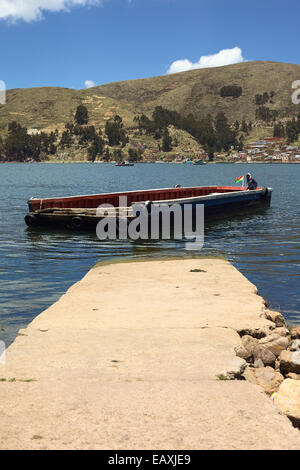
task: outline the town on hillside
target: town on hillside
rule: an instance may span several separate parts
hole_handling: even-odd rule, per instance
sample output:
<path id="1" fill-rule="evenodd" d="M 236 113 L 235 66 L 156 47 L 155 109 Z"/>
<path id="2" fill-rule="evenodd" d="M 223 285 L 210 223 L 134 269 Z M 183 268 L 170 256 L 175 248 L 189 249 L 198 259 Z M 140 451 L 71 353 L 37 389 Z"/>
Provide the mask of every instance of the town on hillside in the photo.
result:
<path id="1" fill-rule="evenodd" d="M 264 139 L 249 143 L 245 145 L 243 150 L 239 152 L 233 152 L 228 157 L 223 154 L 216 155 L 216 160 L 222 159 L 234 163 L 300 163 L 300 146 L 296 145 L 287 145 L 287 138 L 273 137 L 265 137 Z"/>

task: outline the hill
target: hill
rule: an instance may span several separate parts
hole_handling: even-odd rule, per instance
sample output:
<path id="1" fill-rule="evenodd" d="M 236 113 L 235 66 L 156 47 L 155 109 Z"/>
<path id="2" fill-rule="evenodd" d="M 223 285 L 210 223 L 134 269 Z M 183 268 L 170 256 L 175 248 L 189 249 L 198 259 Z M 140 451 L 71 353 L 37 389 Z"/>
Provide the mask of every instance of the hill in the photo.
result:
<path id="1" fill-rule="evenodd" d="M 219 112 L 224 112 L 232 121 L 245 119 L 255 121 L 255 113 L 257 106 L 255 102 L 256 95 L 261 95 L 265 92 L 274 93 L 273 99 L 265 103 L 270 109 L 277 110 L 281 116 L 292 115 L 300 110 L 291 101 L 293 81 L 300 80 L 300 65 L 269 62 L 246 62 L 238 64 L 221 67 L 195 70 L 176 74 L 144 79 L 113 83 L 94 88 L 94 94 L 114 98 L 120 102 L 135 106 L 137 110 L 151 114 L 155 107 L 159 105 L 186 114 L 193 113 L 195 117 L 202 117 L 207 114 L 215 115 Z M 234 85 L 242 88 L 242 95 L 238 98 L 220 96 L 221 87 Z M 89 94 L 89 89 L 83 93 Z"/>
<path id="2" fill-rule="evenodd" d="M 65 127 L 65 123 L 72 121 L 77 107 L 82 103 L 86 105 L 89 111 L 90 123 L 94 125 L 101 126 L 112 116 L 116 114 L 122 115 L 125 123 L 132 122 L 134 117 L 133 105 L 120 102 L 109 97 L 94 93 L 94 89 L 88 90 L 89 94 L 84 90 L 77 90 L 55 87 L 44 87 L 42 88 L 20 89 L 8 90 L 6 104 L 0 106 L 0 132 L 5 133 L 9 122 L 16 121 L 29 129 L 34 129 L 43 130 L 47 132 L 57 130 L 62 131 Z"/>
<path id="3" fill-rule="evenodd" d="M 88 107 L 91 125 L 103 126 L 105 121 L 116 114 L 121 115 L 126 126 L 131 125 L 135 115 L 142 113 L 150 115 L 158 104 L 186 115 L 193 113 L 196 118 L 210 114 L 214 116 L 219 112 L 224 112 L 232 122 L 244 119 L 255 122 L 258 105 L 255 101 L 256 95 L 268 94 L 269 99 L 263 104 L 271 110 L 278 112 L 278 118 L 299 114 L 300 105 L 296 106 L 291 102 L 292 82 L 300 79 L 300 65 L 269 62 L 246 62 L 244 63 L 215 68 L 202 69 L 151 78 L 112 83 L 84 90 L 77 90 L 55 87 L 23 89 L 15 89 L 7 91 L 7 104 L 0 106 L 0 130 L 3 134 L 9 121 L 17 120 L 24 127 L 48 130 L 63 129 L 66 122 L 72 120 L 77 106 L 81 103 Z M 243 89 L 240 97 L 220 97 L 220 90 L 225 86 L 234 86 Z"/>

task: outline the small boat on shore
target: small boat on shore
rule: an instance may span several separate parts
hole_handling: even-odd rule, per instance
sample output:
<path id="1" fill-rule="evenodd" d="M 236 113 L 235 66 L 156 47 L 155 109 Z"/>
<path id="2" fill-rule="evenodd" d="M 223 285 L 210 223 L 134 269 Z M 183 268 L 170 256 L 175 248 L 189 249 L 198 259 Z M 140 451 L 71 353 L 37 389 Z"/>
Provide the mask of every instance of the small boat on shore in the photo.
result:
<path id="1" fill-rule="evenodd" d="M 176 203 L 180 205 L 183 210 L 188 205 L 194 212 L 197 205 L 202 204 L 204 208 L 205 220 L 215 218 L 226 218 L 238 214 L 270 206 L 272 192 L 271 188 L 259 188 L 250 191 L 246 187 L 218 186 L 184 187 L 177 186 L 170 188 L 108 193 L 43 199 L 31 198 L 28 202 L 29 212 L 25 218 L 26 224 L 31 227 L 45 226 L 75 230 L 88 230 L 95 231 L 97 224 L 103 217 L 97 216 L 97 208 L 102 205 L 108 205 L 108 210 L 117 218 L 123 217 L 124 208 L 128 222 L 136 217 L 133 210 L 134 204 L 146 205 L 150 218 L 152 205 L 168 206 L 170 207 Z"/>
<path id="2" fill-rule="evenodd" d="M 206 165 L 207 163 L 200 159 L 196 160 L 193 162 L 193 165 Z"/>

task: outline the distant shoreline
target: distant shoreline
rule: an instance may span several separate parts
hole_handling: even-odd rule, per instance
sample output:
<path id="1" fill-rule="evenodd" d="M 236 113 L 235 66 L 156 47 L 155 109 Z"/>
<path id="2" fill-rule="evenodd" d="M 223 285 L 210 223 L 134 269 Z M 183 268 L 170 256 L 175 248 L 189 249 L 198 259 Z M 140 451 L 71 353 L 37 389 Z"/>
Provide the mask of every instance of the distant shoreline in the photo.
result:
<path id="1" fill-rule="evenodd" d="M 30 162 L 10 161 L 0 161 L 0 164 L 102 164 L 115 165 L 117 162 L 112 162 L 96 161 L 94 162 L 86 160 L 84 161 L 72 160 L 64 161 L 53 160 L 49 161 L 34 161 Z M 290 165 L 294 164 L 298 165 L 300 162 L 258 162 L 260 161 L 254 162 L 238 162 L 216 161 L 208 162 L 206 164 L 224 164 L 229 165 L 244 164 L 251 165 L 256 164 L 263 165 Z M 145 161 L 141 161 L 139 162 L 134 162 L 133 161 L 134 165 L 145 164 L 170 164 L 191 165 L 191 163 L 176 162 L 158 161 L 153 162 Z"/>

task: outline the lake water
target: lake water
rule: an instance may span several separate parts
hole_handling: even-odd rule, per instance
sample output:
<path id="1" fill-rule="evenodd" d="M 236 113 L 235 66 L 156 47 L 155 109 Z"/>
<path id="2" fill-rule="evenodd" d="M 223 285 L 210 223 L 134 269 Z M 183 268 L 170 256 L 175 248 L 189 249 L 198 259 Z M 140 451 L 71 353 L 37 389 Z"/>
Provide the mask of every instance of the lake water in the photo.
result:
<path id="1" fill-rule="evenodd" d="M 183 186 L 214 185 L 233 185 L 233 179 L 250 171 L 262 186 L 270 186 L 274 189 L 271 208 L 254 215 L 227 220 L 206 226 L 204 247 L 199 254 L 204 255 L 211 254 L 224 255 L 252 282 L 258 287 L 260 294 L 276 308 L 280 307 L 289 323 L 300 324 L 300 165 L 230 164 L 213 164 L 202 166 L 175 164 L 137 164 L 133 167 L 119 168 L 111 164 L 0 164 L 0 215 L 1 219 L 0 234 L 0 294 L 1 298 L 0 315 L 0 339 L 9 344 L 15 337 L 19 329 L 27 325 L 34 317 L 60 297 L 70 285 L 82 278 L 96 262 L 116 257 L 134 257 L 187 256 L 182 242 L 101 242 L 92 234 L 73 234 L 68 232 L 34 231 L 27 229 L 24 222 L 27 207 L 26 200 L 31 197 L 48 197 L 153 188 L 171 187 L 177 183 Z"/>

